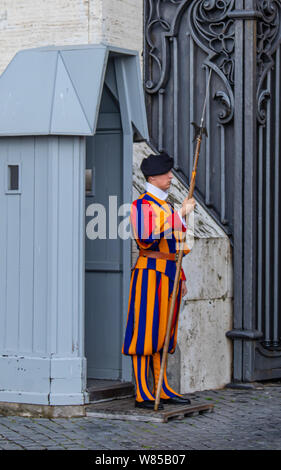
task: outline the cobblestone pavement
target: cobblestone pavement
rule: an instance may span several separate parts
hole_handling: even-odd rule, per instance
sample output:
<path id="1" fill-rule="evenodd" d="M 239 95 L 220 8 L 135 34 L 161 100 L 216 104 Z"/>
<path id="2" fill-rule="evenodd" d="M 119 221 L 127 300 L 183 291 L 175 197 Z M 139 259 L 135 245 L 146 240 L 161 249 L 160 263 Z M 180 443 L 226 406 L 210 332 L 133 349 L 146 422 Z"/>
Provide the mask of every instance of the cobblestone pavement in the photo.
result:
<path id="1" fill-rule="evenodd" d="M 61 449 L 71 450 L 75 449 L 104 450 L 200 450 L 220 450 L 281 449 L 281 382 L 267 384 L 261 384 L 260 388 L 243 390 L 225 389 L 221 390 L 200 392 L 190 395 L 193 402 L 214 403 L 214 412 L 185 418 L 181 420 L 171 420 L 167 423 L 152 423 L 102 419 L 88 417 L 65 419 L 60 418 L 56 419 L 29 418 L 14 416 L 4 417 L 0 415 L 0 449 Z"/>

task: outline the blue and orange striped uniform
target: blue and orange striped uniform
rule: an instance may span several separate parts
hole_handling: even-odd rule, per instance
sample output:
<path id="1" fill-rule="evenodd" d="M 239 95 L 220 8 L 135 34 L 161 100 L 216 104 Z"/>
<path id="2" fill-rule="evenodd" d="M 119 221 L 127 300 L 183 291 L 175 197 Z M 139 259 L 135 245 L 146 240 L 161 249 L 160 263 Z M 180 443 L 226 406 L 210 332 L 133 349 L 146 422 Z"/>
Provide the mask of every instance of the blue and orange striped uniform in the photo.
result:
<path id="1" fill-rule="evenodd" d="M 159 374 L 161 355 L 164 344 L 169 312 L 169 308 L 176 270 L 176 265 L 175 261 L 164 259 L 157 259 L 143 256 L 139 256 L 132 272 L 129 296 L 126 330 L 122 350 L 123 354 L 132 356 L 133 366 L 137 388 L 137 400 L 141 401 L 147 399 L 152 400 L 154 395 L 148 388 L 148 375 L 149 367 L 152 368 L 154 379 L 154 389 L 156 389 L 157 378 Z M 180 218 L 170 205 L 149 192 L 146 192 L 131 204 L 131 223 L 133 234 L 139 249 L 167 253 L 177 253 L 185 227 Z M 173 353 L 175 349 L 177 340 L 178 316 L 180 308 L 182 280 L 186 280 L 182 269 L 178 288 L 170 338 L 169 353 Z M 161 398 L 177 395 L 168 385 L 165 370 Z M 185 255 L 190 251 L 186 244 L 184 250 Z"/>

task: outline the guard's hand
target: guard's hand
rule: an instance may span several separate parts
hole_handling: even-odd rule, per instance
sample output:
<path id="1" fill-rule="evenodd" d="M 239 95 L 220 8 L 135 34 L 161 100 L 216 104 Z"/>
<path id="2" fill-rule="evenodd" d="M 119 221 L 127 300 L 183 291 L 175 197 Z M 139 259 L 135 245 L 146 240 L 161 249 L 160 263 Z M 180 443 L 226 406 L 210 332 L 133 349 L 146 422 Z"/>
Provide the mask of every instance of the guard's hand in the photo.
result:
<path id="1" fill-rule="evenodd" d="M 182 206 L 180 210 L 182 217 L 183 217 L 187 214 L 189 214 L 195 209 L 196 203 L 195 199 L 193 197 L 189 199 L 190 198 L 186 197 L 183 202 Z"/>
<path id="2" fill-rule="evenodd" d="M 184 297 L 187 293 L 187 289 L 186 282 L 184 281 L 182 281 L 182 297 Z"/>

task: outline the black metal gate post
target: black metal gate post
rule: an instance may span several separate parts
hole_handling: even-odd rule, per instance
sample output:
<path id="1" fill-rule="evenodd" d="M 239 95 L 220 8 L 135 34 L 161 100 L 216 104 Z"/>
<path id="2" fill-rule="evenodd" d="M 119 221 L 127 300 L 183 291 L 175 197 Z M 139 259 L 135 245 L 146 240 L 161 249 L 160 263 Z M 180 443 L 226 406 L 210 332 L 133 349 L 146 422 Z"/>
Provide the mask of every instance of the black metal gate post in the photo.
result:
<path id="1" fill-rule="evenodd" d="M 255 8 L 256 0 L 245 0 L 244 38 L 244 85 L 244 146 L 242 157 L 244 164 L 244 179 L 242 180 L 243 194 L 242 198 L 244 211 L 243 218 L 243 226 L 244 230 L 243 239 L 244 250 L 243 259 L 243 326 L 244 330 L 251 331 L 252 336 L 256 336 L 255 328 L 256 318 L 256 245 L 257 223 L 257 210 L 256 206 L 257 196 L 256 187 L 257 189 L 256 128 L 256 42 L 257 14 Z M 253 380 L 254 353 L 253 342 L 251 337 L 244 340 L 243 349 L 243 381 Z"/>
<path id="2" fill-rule="evenodd" d="M 257 229 L 256 192 L 257 172 L 256 149 L 256 25 L 258 13 L 255 9 L 255 0 L 248 0 L 243 10 L 243 0 L 236 0 L 236 9 L 230 12 L 229 16 L 235 19 L 235 114 L 234 119 L 235 151 L 235 191 L 233 195 L 234 199 L 234 251 L 233 255 L 234 263 L 234 329 L 227 334 L 234 339 L 234 364 L 233 377 L 234 381 L 251 381 L 254 361 L 254 340 L 257 334 L 255 330 L 256 295 L 256 237 Z"/>
<path id="3" fill-rule="evenodd" d="M 234 106 L 234 133 L 238 137 L 235 143 L 234 160 L 235 158 L 234 175 L 235 185 L 236 189 L 233 202 L 233 225 L 234 229 L 233 254 L 233 268 L 234 272 L 233 281 L 233 307 L 234 311 L 233 326 L 236 331 L 242 330 L 243 324 L 243 283 L 240 282 L 243 277 L 243 267 L 241 261 L 243 258 L 243 225 L 241 222 L 243 219 L 243 193 L 242 189 L 243 175 L 243 162 L 241 156 L 243 153 L 243 126 L 244 122 L 243 115 L 243 70 L 244 50 L 243 31 L 244 23 L 243 19 L 236 17 L 235 22 L 235 83 Z M 243 341 L 239 337 L 233 340 L 233 372 L 234 380 L 241 381 L 243 374 L 242 361 Z M 238 10 L 243 8 L 243 0 L 237 0 L 236 6 Z"/>

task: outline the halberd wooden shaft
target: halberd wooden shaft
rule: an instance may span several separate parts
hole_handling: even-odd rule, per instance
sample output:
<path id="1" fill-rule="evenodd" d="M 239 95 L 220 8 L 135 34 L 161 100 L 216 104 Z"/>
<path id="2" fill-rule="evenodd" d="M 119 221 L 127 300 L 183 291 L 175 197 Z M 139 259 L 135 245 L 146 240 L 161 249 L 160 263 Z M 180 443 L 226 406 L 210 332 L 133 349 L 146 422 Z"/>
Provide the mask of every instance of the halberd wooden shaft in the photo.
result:
<path id="1" fill-rule="evenodd" d="M 156 394 L 154 410 L 157 411 L 159 406 L 161 390 L 163 382 L 164 373 L 165 367 L 167 360 L 172 322 L 176 299 L 177 295 L 181 271 L 182 261 L 184 253 L 184 247 L 188 225 L 188 213 L 185 217 L 186 223 L 186 230 L 183 234 L 182 240 L 180 242 L 181 245 L 178 253 L 178 257 L 176 267 L 176 271 L 169 312 L 166 333 L 161 364 Z M 195 154 L 194 164 L 190 183 L 188 195 L 188 199 L 192 198 L 194 190 L 195 184 L 196 173 L 202 138 L 200 134 L 197 138 L 197 142 Z"/>
<path id="2" fill-rule="evenodd" d="M 184 254 L 184 247 L 188 226 L 189 215 L 187 213 L 185 217 L 186 223 L 186 229 L 181 240 L 178 255 L 176 267 L 176 271 L 169 311 L 166 333 L 161 364 L 155 400 L 154 410 L 157 411 L 158 409 L 163 381 L 165 367 L 166 365 L 169 346 L 172 322 L 177 294 L 178 290 L 183 256 Z M 194 125 L 197 142 L 195 152 L 192 174 L 189 187 L 188 195 L 188 199 L 192 198 L 195 186 L 195 180 L 203 132 L 207 136 L 208 136 L 206 128 L 203 127 L 203 123 L 208 94 L 209 90 L 212 71 L 212 67 L 210 70 L 207 87 L 200 124 L 200 127 L 194 122 L 191 123 Z"/>

